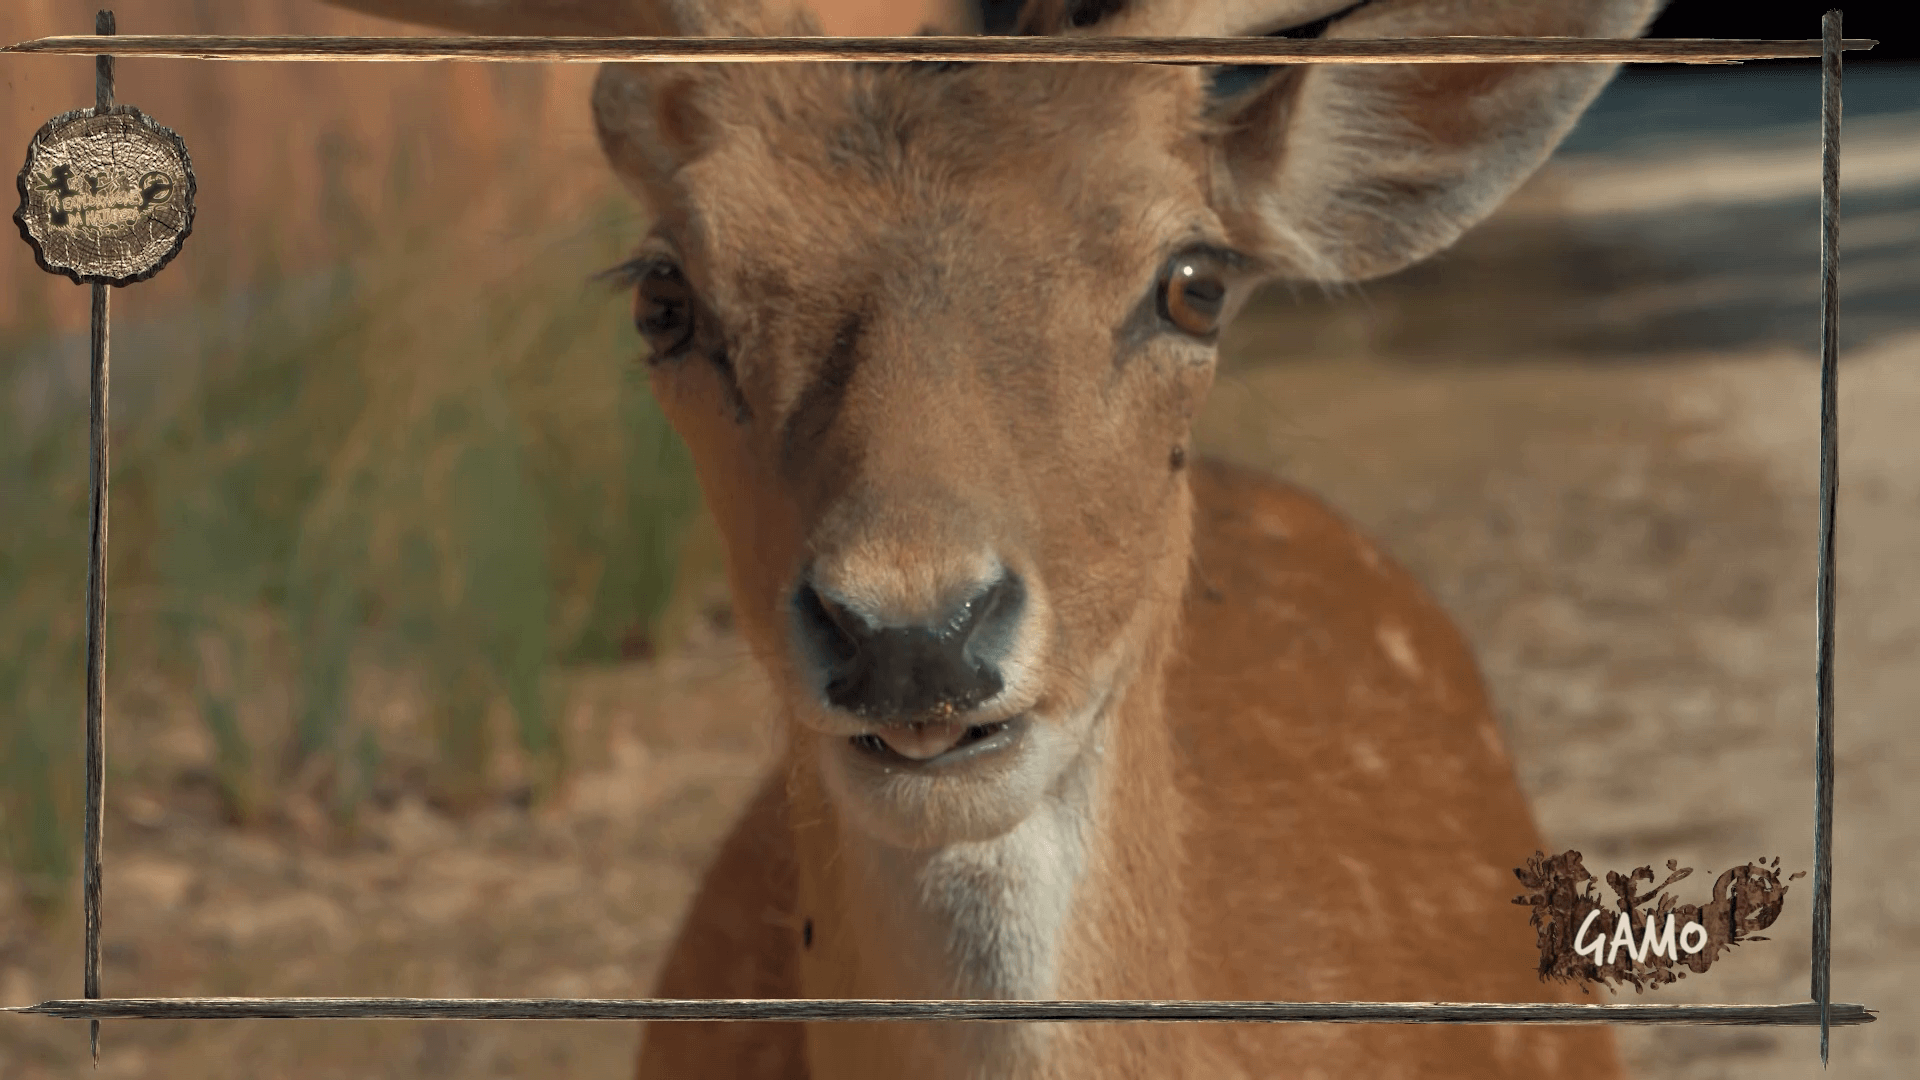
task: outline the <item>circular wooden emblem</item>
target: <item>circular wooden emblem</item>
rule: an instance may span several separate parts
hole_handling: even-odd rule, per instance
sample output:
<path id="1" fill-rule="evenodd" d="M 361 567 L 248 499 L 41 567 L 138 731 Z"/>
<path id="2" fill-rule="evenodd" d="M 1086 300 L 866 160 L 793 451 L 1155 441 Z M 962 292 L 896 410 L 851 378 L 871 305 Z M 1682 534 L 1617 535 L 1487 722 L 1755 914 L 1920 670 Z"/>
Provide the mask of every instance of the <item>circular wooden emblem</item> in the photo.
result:
<path id="1" fill-rule="evenodd" d="M 43 271 L 66 275 L 77 283 L 125 285 L 151 277 L 177 254 L 191 230 L 194 212 L 195 179 L 183 140 L 131 106 L 117 106 L 104 113 L 85 108 L 50 119 L 34 136 L 18 180 L 20 206 L 14 217 Z"/>

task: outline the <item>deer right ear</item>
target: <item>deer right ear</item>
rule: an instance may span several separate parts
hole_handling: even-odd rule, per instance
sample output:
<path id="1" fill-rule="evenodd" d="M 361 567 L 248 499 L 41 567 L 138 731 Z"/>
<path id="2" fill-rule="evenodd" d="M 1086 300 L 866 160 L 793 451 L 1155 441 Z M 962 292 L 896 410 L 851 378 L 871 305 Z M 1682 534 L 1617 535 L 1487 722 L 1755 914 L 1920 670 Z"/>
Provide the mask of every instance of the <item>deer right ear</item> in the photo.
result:
<path id="1" fill-rule="evenodd" d="M 601 147 L 618 176 L 643 200 L 657 207 L 665 196 L 665 186 L 672 175 L 701 152 L 712 131 L 708 102 L 710 79 L 683 65 L 603 64 L 594 87 L 592 107 Z"/>
<path id="2" fill-rule="evenodd" d="M 601 147 L 619 177 L 644 201 L 659 207 L 671 175 L 702 151 L 714 131 L 720 105 L 714 100 L 725 83 L 724 66 L 671 63 L 609 63 L 602 65 L 594 88 L 592 106 Z M 673 33 L 684 36 L 818 35 L 821 31 L 810 13 L 795 0 L 725 0 L 708 4 L 692 0 L 651 0 L 656 11 L 669 15 Z"/>
<path id="3" fill-rule="evenodd" d="M 1222 189 L 1217 200 L 1243 242 L 1287 278 L 1327 282 L 1356 281 L 1391 273 L 1447 247 L 1501 204 L 1544 161 L 1613 73 L 1612 65 L 1570 64 L 1305 65 L 1273 72 L 1221 104 L 1218 143 Z M 1654 12 L 1655 0 L 1360 0 L 1316 25 L 1329 38 L 1382 38 L 1493 35 L 1556 37 L 1631 37 L 1640 33 Z M 1240 7 L 1300 14 L 1339 7 L 1341 1 L 1251 0 Z"/>

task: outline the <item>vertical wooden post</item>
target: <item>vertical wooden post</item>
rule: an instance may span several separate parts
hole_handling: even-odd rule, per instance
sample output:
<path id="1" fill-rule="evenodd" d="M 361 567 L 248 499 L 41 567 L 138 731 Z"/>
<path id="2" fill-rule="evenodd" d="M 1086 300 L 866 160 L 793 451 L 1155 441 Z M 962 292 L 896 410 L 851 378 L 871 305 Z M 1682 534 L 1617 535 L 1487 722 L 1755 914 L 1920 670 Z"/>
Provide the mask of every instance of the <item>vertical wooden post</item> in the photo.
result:
<path id="1" fill-rule="evenodd" d="M 1837 361 L 1839 225 L 1839 149 L 1841 118 L 1841 11 L 1831 10 L 1823 17 L 1822 94 L 1821 284 L 1821 382 L 1818 564 L 1816 595 L 1816 811 L 1813 878 L 1812 997 L 1820 1007 L 1822 1067 L 1828 1063 L 1831 1002 L 1831 897 L 1834 761 L 1835 528 L 1837 495 Z"/>
<path id="2" fill-rule="evenodd" d="M 107 578 L 109 436 L 109 286 L 98 282 L 91 284 L 90 504 L 90 543 L 87 607 L 86 775 L 83 871 L 83 906 L 85 930 L 83 993 L 87 999 L 101 998 L 100 957 L 105 750 L 104 739 L 105 644 L 104 625 Z M 114 61 L 110 55 L 96 57 L 96 114 L 105 114 L 114 104 Z M 103 9 L 96 16 L 96 34 L 115 34 L 114 13 Z M 90 1022 L 90 1049 L 95 1069 L 99 1058 L 99 1021 Z"/>

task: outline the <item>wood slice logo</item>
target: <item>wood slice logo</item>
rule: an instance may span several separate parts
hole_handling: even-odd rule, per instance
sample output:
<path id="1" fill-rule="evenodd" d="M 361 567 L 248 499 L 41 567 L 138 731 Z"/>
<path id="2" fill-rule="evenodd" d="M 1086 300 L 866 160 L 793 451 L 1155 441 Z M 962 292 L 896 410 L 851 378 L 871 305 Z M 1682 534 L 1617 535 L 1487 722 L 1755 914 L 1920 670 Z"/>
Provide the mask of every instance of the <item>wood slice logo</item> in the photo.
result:
<path id="1" fill-rule="evenodd" d="M 77 283 L 124 285 L 149 278 L 177 254 L 193 226 L 195 179 L 183 140 L 131 106 L 117 106 L 104 113 L 85 108 L 52 119 L 35 134 L 18 179 L 20 206 L 14 217 L 43 270 L 66 275 Z"/>

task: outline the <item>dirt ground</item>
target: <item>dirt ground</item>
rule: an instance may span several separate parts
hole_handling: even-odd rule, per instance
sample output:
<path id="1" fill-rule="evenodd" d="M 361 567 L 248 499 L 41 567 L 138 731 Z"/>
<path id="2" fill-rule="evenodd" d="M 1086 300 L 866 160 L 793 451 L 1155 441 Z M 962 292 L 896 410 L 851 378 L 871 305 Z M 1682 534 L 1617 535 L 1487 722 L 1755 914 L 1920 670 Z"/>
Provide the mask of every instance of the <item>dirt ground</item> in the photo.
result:
<path id="1" fill-rule="evenodd" d="M 1476 641 L 1549 842 L 1585 851 L 1590 867 L 1622 869 L 1675 858 L 1704 872 L 1776 854 L 1792 869 L 1810 865 L 1812 597 L 1816 389 L 1811 359 L 1784 352 L 1626 363 L 1418 364 L 1348 360 L 1232 366 L 1203 422 L 1204 446 L 1305 482 L 1365 524 L 1437 591 Z M 531 814 L 510 804 L 456 821 L 407 796 L 370 811 L 356 837 L 331 837 L 297 806 L 248 831 L 225 827 L 193 764 L 211 755 L 193 723 L 131 706 L 116 712 L 115 753 L 146 764 L 110 789 L 104 982 L 110 994 L 332 994 L 641 996 L 705 860 L 768 758 L 761 687 L 732 635 L 716 624 L 681 652 L 650 664 L 581 677 L 567 719 L 582 766 L 563 798 Z M 1920 335 L 1857 350 L 1844 366 L 1835 983 L 1838 998 L 1881 1008 L 1878 1024 L 1835 1032 L 1833 1077 L 1894 1077 L 1920 1048 L 1909 995 L 1920 982 L 1920 916 L 1911 876 L 1920 839 L 1920 752 L 1903 705 L 1920 698 L 1920 578 L 1909 571 L 1920 551 L 1920 449 L 1909 420 L 1920 413 Z M 251 1021 L 106 1024 L 102 1077 L 618 1077 L 628 1068 L 638 1029 L 626 1024 Z M 1622 1033 L 1635 1075 L 1651 1080 L 1804 1076 L 1818 1067 L 1811 1031 L 1654 1029 Z M 1657 999 L 1774 1002 L 1807 998 L 1808 890 L 1799 885 L 1776 932 Z M 79 942 L 73 924 L 44 935 L 11 903 L 0 904 L 0 1004 L 78 995 Z M 0 1076 L 31 1080 L 84 1072 L 85 1026 L 34 1017 L 0 1022 Z"/>

